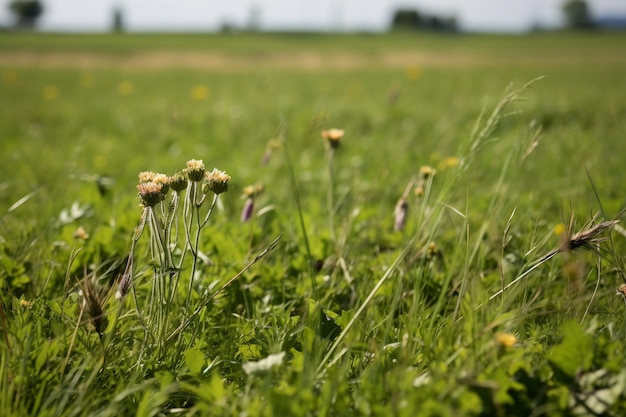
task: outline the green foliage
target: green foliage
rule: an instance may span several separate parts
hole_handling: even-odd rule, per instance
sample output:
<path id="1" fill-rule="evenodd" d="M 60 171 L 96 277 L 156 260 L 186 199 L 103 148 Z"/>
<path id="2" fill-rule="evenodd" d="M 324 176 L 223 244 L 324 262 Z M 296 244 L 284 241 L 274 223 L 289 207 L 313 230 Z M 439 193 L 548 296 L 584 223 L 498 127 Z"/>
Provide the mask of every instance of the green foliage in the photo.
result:
<path id="1" fill-rule="evenodd" d="M 569 38 L 561 34 L 551 37 L 423 39 L 425 50 L 454 51 L 459 40 L 488 61 L 458 69 L 431 62 L 419 68 L 378 64 L 351 69 L 327 67 L 296 71 L 266 64 L 271 51 L 293 53 L 304 46 L 323 55 L 350 51 L 362 59 L 414 50 L 416 37 L 371 37 L 368 48 L 356 37 L 323 38 L 171 37 L 166 45 L 191 49 L 215 45 L 233 67 L 226 71 L 153 67 L 100 69 L 103 57 L 159 49 L 162 36 L 62 38 L 12 34 L 1 47 L 6 55 L 18 50 L 89 55 L 97 65 L 90 69 L 3 64 L 0 88 L 0 130 L 3 136 L 0 176 L 0 416 L 73 416 L 166 415 L 253 416 L 366 415 L 431 416 L 622 415 L 626 412 L 625 298 L 614 293 L 624 281 L 624 241 L 620 227 L 594 234 L 591 222 L 620 218 L 624 203 L 621 178 L 626 88 L 620 38 Z M 193 156 L 230 173 L 229 190 L 211 205 L 212 193 L 200 206 L 201 186 L 182 192 L 177 207 L 172 192 L 152 206 L 137 207 L 137 174 L 142 171 L 175 173 Z M 325 141 L 320 133 L 333 127 L 345 130 L 339 147 Z M 133 278 L 121 301 L 114 297 L 124 276 Z M 597 58 L 572 66 L 571 59 L 591 51 Z M 250 219 L 241 222 L 243 206 L 254 199 Z M 253 70 L 241 64 L 249 53 L 259 62 Z M 405 218 L 398 222 L 398 201 L 406 201 Z M 263 193 L 243 190 L 253 184 L 263 184 Z M 511 55 L 510 65 L 492 58 Z M 555 60 L 554 50 L 570 53 Z M 577 249 L 565 243 L 577 236 Z"/>

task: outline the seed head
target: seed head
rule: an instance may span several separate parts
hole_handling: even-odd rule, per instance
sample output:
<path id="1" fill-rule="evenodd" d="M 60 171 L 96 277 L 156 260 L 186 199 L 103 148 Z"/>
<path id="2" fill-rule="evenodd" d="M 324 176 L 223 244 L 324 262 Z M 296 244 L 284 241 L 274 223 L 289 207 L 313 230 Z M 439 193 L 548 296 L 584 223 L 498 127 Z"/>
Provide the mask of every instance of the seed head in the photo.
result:
<path id="1" fill-rule="evenodd" d="M 210 172 L 206 172 L 205 178 L 203 182 L 202 189 L 205 194 L 211 191 L 218 195 L 228 190 L 228 183 L 230 180 L 232 178 L 223 171 L 220 171 L 215 168 Z"/>
<path id="2" fill-rule="evenodd" d="M 242 212 L 241 217 L 241 221 L 243 222 L 247 222 L 251 218 L 254 211 L 254 202 L 253 198 L 249 197 L 248 197 L 245 202 Z"/>
<path id="3" fill-rule="evenodd" d="M 394 230 L 398 231 L 402 231 L 404 229 L 406 221 L 406 217 L 408 208 L 408 203 L 405 197 L 401 197 L 396 206 L 394 212 L 395 217 L 394 226 Z"/>
<path id="4" fill-rule="evenodd" d="M 187 169 L 186 170 L 188 177 L 191 181 L 198 182 L 203 180 L 205 173 L 205 167 L 202 160 L 197 160 L 193 159 L 186 162 Z"/>

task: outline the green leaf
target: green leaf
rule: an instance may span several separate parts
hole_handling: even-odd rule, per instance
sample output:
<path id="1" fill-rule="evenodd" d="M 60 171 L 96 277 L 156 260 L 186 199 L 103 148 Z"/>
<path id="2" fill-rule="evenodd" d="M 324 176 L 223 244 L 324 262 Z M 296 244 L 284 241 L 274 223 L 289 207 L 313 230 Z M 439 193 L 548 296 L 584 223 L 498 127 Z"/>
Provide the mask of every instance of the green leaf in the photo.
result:
<path id="1" fill-rule="evenodd" d="M 187 366 L 191 374 L 199 374 L 202 370 L 206 363 L 203 353 L 197 348 L 192 348 L 185 351 L 184 355 L 184 359 Z"/>
<path id="2" fill-rule="evenodd" d="M 582 328 L 575 322 L 570 321 L 563 324 L 563 339 L 560 344 L 552 348 L 550 353 L 549 362 L 556 371 L 569 378 L 574 378 L 577 372 L 581 369 L 585 370 L 588 369 L 593 358 L 593 338 L 584 332 Z"/>

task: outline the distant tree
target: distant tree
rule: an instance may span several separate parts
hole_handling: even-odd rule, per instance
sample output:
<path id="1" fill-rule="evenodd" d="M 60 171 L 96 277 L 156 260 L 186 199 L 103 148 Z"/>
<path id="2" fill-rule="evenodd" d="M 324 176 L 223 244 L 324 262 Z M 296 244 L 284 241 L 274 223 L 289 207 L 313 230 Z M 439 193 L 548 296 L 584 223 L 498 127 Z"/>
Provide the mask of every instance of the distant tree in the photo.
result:
<path id="1" fill-rule="evenodd" d="M 593 23 L 588 5 L 585 0 L 567 0 L 562 4 L 562 9 L 568 27 L 575 29 L 588 29 L 594 26 Z"/>
<path id="2" fill-rule="evenodd" d="M 112 31 L 115 32 L 119 33 L 124 32 L 124 19 L 123 12 L 120 8 L 116 8 L 113 10 L 113 14 Z"/>
<path id="3" fill-rule="evenodd" d="M 391 26 L 392 30 L 415 30 L 421 26 L 421 15 L 417 10 L 413 9 L 397 9 L 393 15 Z"/>
<path id="4" fill-rule="evenodd" d="M 30 28 L 34 27 L 36 21 L 44 11 L 42 3 L 37 0 L 12 0 L 9 4 L 9 10 L 17 17 L 17 25 L 20 27 Z"/>

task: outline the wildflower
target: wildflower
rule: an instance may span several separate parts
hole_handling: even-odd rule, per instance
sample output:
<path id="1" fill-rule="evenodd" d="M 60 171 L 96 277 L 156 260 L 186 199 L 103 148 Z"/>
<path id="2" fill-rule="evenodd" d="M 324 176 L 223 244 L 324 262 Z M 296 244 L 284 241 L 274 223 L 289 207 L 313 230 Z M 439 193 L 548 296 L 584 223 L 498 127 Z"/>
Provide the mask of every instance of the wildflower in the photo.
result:
<path id="1" fill-rule="evenodd" d="M 123 81 L 118 84 L 117 89 L 119 95 L 123 96 L 127 96 L 133 93 L 134 91 L 134 85 L 129 81 Z"/>
<path id="2" fill-rule="evenodd" d="M 32 301 L 28 301 L 24 299 L 20 299 L 20 306 L 23 308 L 31 308 L 32 304 Z"/>
<path id="3" fill-rule="evenodd" d="M 424 195 L 424 188 L 423 184 L 418 184 L 415 189 L 414 192 L 415 196 L 418 197 L 423 197 Z"/>
<path id="4" fill-rule="evenodd" d="M 54 100 L 59 96 L 59 90 L 57 86 L 53 85 L 47 85 L 42 91 L 42 96 L 44 99 L 49 101 Z"/>
<path id="5" fill-rule="evenodd" d="M 443 169 L 457 167 L 460 163 L 460 158 L 456 157 L 449 157 L 445 158 L 439 162 L 438 167 L 439 169 Z"/>
<path id="6" fill-rule="evenodd" d="M 439 255 L 439 250 L 434 242 L 430 242 L 427 248 L 427 257 L 431 257 Z"/>
<path id="7" fill-rule="evenodd" d="M 138 175 L 139 181 L 140 183 L 153 182 L 154 178 L 157 174 L 153 172 L 149 171 L 143 171 L 145 172 L 140 172 Z"/>
<path id="8" fill-rule="evenodd" d="M 152 182 L 162 185 L 161 194 L 162 194 L 164 198 L 167 194 L 169 190 L 169 177 L 164 174 L 158 173 L 153 176 Z"/>
<path id="9" fill-rule="evenodd" d="M 168 181 L 169 185 L 174 191 L 174 192 L 179 193 L 187 187 L 187 179 L 183 172 L 179 172 L 171 176 Z"/>
<path id="10" fill-rule="evenodd" d="M 196 182 L 203 180 L 205 173 L 205 167 L 202 160 L 197 160 L 193 159 L 186 162 L 187 167 L 186 172 L 190 180 Z"/>
<path id="11" fill-rule="evenodd" d="M 202 101 L 207 99 L 210 93 L 210 91 L 208 87 L 204 85 L 195 85 L 191 90 L 190 95 L 192 99 L 198 101 Z"/>
<path id="12" fill-rule="evenodd" d="M 205 194 L 209 191 L 212 191 L 216 194 L 220 194 L 228 190 L 228 181 L 232 178 L 223 171 L 220 171 L 215 168 L 210 172 L 206 172 L 205 177 L 203 184 L 202 189 Z"/>
<path id="13" fill-rule="evenodd" d="M 425 180 L 434 175 L 436 172 L 432 167 L 428 166 L 422 166 L 420 169 L 420 176 Z"/>
<path id="14" fill-rule="evenodd" d="M 162 190 L 164 185 L 154 182 L 148 182 L 144 183 L 140 183 L 137 187 L 139 191 L 139 196 L 141 203 L 144 207 L 152 207 L 158 203 L 162 201 L 163 197 Z"/>
<path id="15" fill-rule="evenodd" d="M 410 80 L 416 80 L 420 78 L 422 74 L 422 70 L 420 67 L 416 66 L 411 66 L 406 69 L 405 74 L 406 78 Z"/>
<path id="16" fill-rule="evenodd" d="M 85 241 L 89 238 L 89 235 L 83 227 L 84 226 L 79 226 L 77 230 L 74 232 L 73 236 L 76 240 L 77 239 Z"/>
<path id="17" fill-rule="evenodd" d="M 322 137 L 326 139 L 331 149 L 335 149 L 339 146 L 340 142 L 344 135 L 344 130 L 340 129 L 332 128 L 334 129 L 325 130 L 321 132 Z"/>
<path id="18" fill-rule="evenodd" d="M 518 341 L 517 337 L 514 334 L 510 333 L 497 333 L 495 336 L 496 343 L 501 347 L 504 348 L 510 348 L 516 345 Z"/>
<path id="19" fill-rule="evenodd" d="M 406 217 L 408 208 L 408 203 L 405 197 L 401 197 L 397 203 L 394 211 L 395 219 L 394 226 L 394 230 L 398 231 L 402 231 L 404 229 L 406 221 Z"/>
<path id="20" fill-rule="evenodd" d="M 241 222 L 247 222 L 251 218 L 254 211 L 254 200 L 258 195 L 262 193 L 263 189 L 263 184 L 256 184 L 244 187 L 243 192 L 244 196 L 246 199 L 242 212 L 241 217 Z"/>

